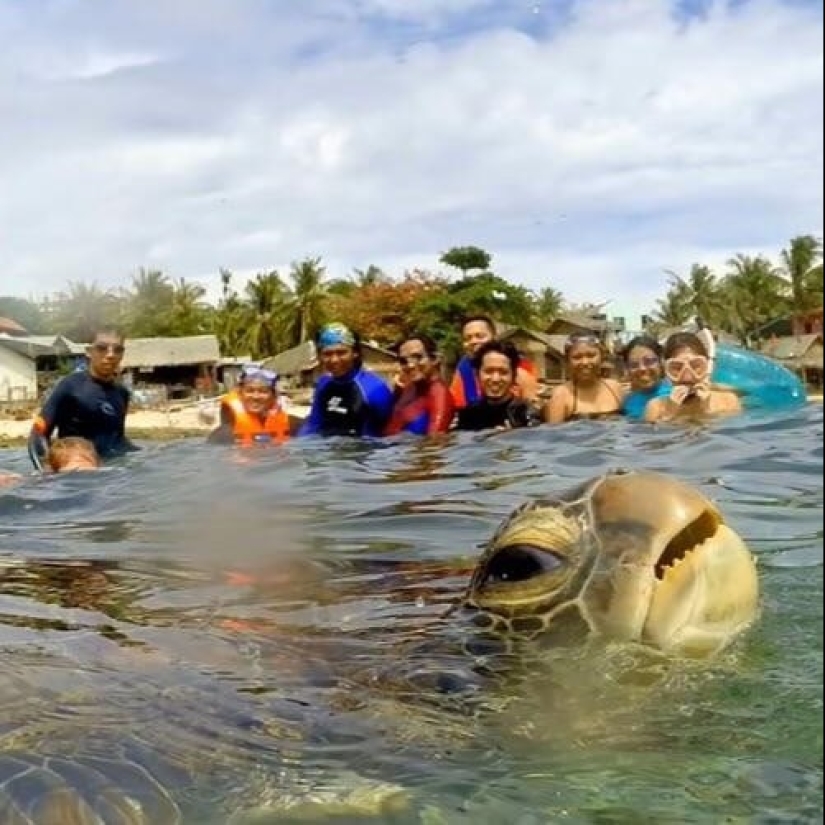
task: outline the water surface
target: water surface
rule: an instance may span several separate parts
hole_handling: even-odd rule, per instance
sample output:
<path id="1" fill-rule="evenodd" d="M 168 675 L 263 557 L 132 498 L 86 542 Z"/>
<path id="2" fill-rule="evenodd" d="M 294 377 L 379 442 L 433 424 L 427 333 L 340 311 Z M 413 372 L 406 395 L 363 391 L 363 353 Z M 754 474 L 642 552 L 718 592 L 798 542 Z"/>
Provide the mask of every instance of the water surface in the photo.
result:
<path id="1" fill-rule="evenodd" d="M 381 821 L 441 823 L 626 822 L 789 822 L 822 821 L 822 407 L 812 405 L 788 415 L 736 419 L 693 430 L 594 421 L 491 436 L 457 435 L 440 446 L 414 441 L 375 444 L 296 442 L 277 450 L 239 452 L 191 441 L 152 446 L 101 473 L 32 480 L 0 495 L 0 803 L 11 758 L 33 765 L 36 785 L 14 791 L 17 799 L 49 794 L 45 757 L 97 770 L 154 809 L 157 822 L 170 815 L 157 788 L 166 787 L 188 822 L 222 822 L 238 811 L 257 811 L 268 822 L 291 821 L 313 801 L 338 802 L 352 792 L 384 801 Z M 543 652 L 514 661 L 505 651 L 479 648 L 443 613 L 461 589 L 478 548 L 512 507 L 618 466 L 675 472 L 715 499 L 758 556 L 763 593 L 763 616 L 747 636 L 712 664 L 675 663 L 624 648 Z M 27 472 L 25 457 L 7 452 L 3 466 Z"/>

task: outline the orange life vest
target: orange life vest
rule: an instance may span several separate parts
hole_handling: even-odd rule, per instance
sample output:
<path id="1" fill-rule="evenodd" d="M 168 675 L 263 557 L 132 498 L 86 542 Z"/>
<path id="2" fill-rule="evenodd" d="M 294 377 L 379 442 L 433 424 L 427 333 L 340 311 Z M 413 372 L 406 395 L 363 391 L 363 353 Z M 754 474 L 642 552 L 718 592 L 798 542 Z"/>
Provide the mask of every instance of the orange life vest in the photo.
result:
<path id="1" fill-rule="evenodd" d="M 236 442 L 243 444 L 250 444 L 256 441 L 265 441 L 270 440 L 276 443 L 282 443 L 290 437 L 290 424 L 288 414 L 277 404 L 270 409 L 265 419 L 247 412 L 239 395 L 233 391 L 227 395 L 221 400 L 221 404 L 229 408 L 233 414 L 233 432 Z"/>

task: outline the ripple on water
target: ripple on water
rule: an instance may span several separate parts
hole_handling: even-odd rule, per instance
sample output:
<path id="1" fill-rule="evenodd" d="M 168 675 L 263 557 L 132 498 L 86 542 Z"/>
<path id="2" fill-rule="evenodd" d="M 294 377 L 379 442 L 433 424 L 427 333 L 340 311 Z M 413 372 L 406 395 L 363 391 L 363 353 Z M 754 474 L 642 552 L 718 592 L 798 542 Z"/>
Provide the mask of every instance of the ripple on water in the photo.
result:
<path id="1" fill-rule="evenodd" d="M 488 822 L 509 821 L 812 821 L 821 815 L 822 611 L 822 409 L 813 405 L 786 415 L 735 419 L 696 429 L 591 422 L 494 435 L 454 434 L 444 444 L 291 442 L 283 450 L 240 453 L 191 441 L 152 447 L 96 475 L 31 480 L 0 495 L 0 645 L 5 666 L 0 678 L 0 805 L 51 798 L 45 789 L 76 788 L 97 812 L 103 787 L 144 802 L 150 821 L 176 821 L 178 805 L 186 822 L 224 821 L 230 812 L 322 796 L 341 800 L 354 790 L 369 798 L 376 782 L 401 783 L 412 800 L 400 821 Z M 468 566 L 500 519 L 523 500 L 565 489 L 617 466 L 677 473 L 713 498 L 758 554 L 764 595 L 762 619 L 750 635 L 713 667 L 676 669 L 560 655 L 498 669 L 496 650 L 475 646 L 479 660 L 464 655 L 461 632 L 440 617 L 465 583 Z M 25 472 L 25 456 L 13 455 L 4 465 Z"/>

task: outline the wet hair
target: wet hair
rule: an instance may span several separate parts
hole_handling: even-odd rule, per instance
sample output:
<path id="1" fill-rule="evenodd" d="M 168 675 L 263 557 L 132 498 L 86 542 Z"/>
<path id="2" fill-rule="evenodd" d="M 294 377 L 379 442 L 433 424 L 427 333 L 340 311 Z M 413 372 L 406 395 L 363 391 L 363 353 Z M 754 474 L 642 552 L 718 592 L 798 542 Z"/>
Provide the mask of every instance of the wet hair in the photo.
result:
<path id="1" fill-rule="evenodd" d="M 434 340 L 428 335 L 421 333 L 413 333 L 406 336 L 395 345 L 391 350 L 398 355 L 403 344 L 412 341 L 420 341 L 422 344 L 427 355 L 432 358 L 437 356 L 438 352 L 438 347 Z"/>
<path id="2" fill-rule="evenodd" d="M 517 374 L 519 365 L 520 357 L 516 348 L 511 344 L 493 340 L 483 344 L 474 355 L 472 359 L 472 366 L 476 372 L 480 371 L 484 359 L 486 355 L 492 352 L 503 354 L 509 360 L 514 378 Z"/>
<path id="3" fill-rule="evenodd" d="M 96 464 L 101 463 L 96 449 L 92 442 L 84 438 L 71 436 L 57 439 L 51 443 L 47 456 L 48 464 L 54 472 L 59 472 L 68 460 L 78 453 L 93 457 Z"/>
<path id="4" fill-rule="evenodd" d="M 117 338 L 120 343 L 124 343 L 126 340 L 126 336 L 123 330 L 114 325 L 101 325 L 100 327 L 96 328 L 90 342 L 94 343 L 100 336 L 109 336 Z"/>
<path id="5" fill-rule="evenodd" d="M 664 358 L 668 359 L 674 356 L 676 352 L 684 348 L 688 348 L 707 358 L 709 354 L 705 345 L 699 337 L 693 333 L 689 332 L 679 332 L 672 335 L 667 339 L 664 345 Z"/>
<path id="6" fill-rule="evenodd" d="M 483 314 L 468 315 L 461 321 L 461 327 L 462 333 L 468 324 L 476 322 L 485 324 L 491 332 L 493 336 L 497 336 L 497 328 L 495 323 L 490 316 Z"/>
<path id="7" fill-rule="evenodd" d="M 633 337 L 625 346 L 622 353 L 625 360 L 629 357 L 631 351 L 637 347 L 643 347 L 652 351 L 660 360 L 663 356 L 663 348 L 657 339 L 651 335 L 643 334 Z"/>

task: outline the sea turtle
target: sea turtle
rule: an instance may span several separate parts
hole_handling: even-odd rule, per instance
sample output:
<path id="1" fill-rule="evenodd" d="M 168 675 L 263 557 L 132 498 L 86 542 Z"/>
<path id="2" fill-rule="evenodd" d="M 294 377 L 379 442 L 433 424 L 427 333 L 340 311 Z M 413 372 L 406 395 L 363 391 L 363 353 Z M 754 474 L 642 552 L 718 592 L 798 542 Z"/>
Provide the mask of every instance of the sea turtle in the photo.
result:
<path id="1" fill-rule="evenodd" d="M 668 653 L 701 657 L 721 650 L 754 620 L 758 603 L 758 581 L 754 559 L 740 537 L 725 522 L 719 510 L 696 489 L 672 477 L 652 472 L 615 472 L 590 481 L 562 497 L 528 503 L 513 513 L 493 536 L 476 567 L 461 605 L 475 613 L 474 624 L 514 637 L 551 633 L 556 637 L 591 633 L 608 639 L 646 643 Z"/>
<path id="2" fill-rule="evenodd" d="M 381 669 L 396 676 L 395 687 L 410 675 L 407 693 L 393 692 L 392 680 L 373 679 L 357 661 L 348 660 L 345 628 L 332 641 L 338 657 L 321 658 L 341 679 L 314 682 L 307 675 L 315 640 L 274 630 L 271 667 L 290 680 L 272 695 L 247 675 L 238 644 L 223 633 L 182 634 L 180 628 L 162 627 L 157 635 L 114 620 L 107 633 L 115 661 L 90 662 L 86 647 L 74 657 L 85 668 L 68 685 L 54 681 L 67 670 L 46 660 L 32 672 L 32 654 L 10 659 L 0 682 L 0 822 L 18 824 L 176 823 L 184 820 L 206 822 L 202 809 L 192 815 L 191 787 L 213 787 L 224 802 L 228 785 L 248 809 L 258 809 L 264 818 L 290 798 L 320 819 L 333 812 L 382 818 L 406 799 L 399 786 L 349 775 L 333 778 L 326 797 L 314 799 L 313 777 L 302 768 L 303 745 L 315 736 L 346 749 L 358 739 L 357 724 L 367 724 L 375 708 L 385 708 L 389 731 L 401 706 L 412 721 L 398 722 L 414 734 L 416 725 L 450 736 L 466 722 L 439 716 L 439 707 L 424 709 L 418 717 L 408 702 L 416 689 L 450 691 L 458 681 L 433 678 L 433 668 L 416 671 L 417 662 L 453 663 L 456 673 L 472 671 L 472 655 L 465 670 L 451 643 L 457 639 L 492 636 L 503 639 L 537 638 L 578 643 L 583 635 L 643 643 L 675 655 L 703 655 L 720 650 L 755 618 L 759 593 L 753 557 L 716 507 L 695 489 L 668 476 L 647 472 L 609 474 L 586 483 L 567 495 L 529 503 L 515 511 L 493 535 L 461 592 L 457 584 L 449 622 L 428 618 L 426 639 L 414 656 L 409 645 L 392 643 L 373 625 L 358 630 L 376 637 L 391 662 Z M 409 564 L 394 576 L 364 576 L 383 601 L 392 596 L 415 601 L 432 586 L 432 563 Z M 141 645 L 179 633 L 179 644 L 190 655 L 186 657 L 145 653 Z M 367 711 L 350 715 L 335 706 L 341 698 L 365 702 Z M 43 682 L 19 684 L 18 663 L 31 672 L 41 673 Z M 447 655 L 430 657 L 433 644 L 446 641 Z M 430 582 L 416 590 L 416 575 Z M 262 638 L 266 628 L 253 631 L 252 638 Z"/>

